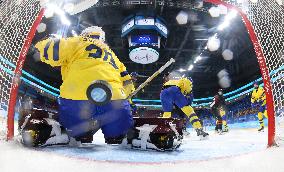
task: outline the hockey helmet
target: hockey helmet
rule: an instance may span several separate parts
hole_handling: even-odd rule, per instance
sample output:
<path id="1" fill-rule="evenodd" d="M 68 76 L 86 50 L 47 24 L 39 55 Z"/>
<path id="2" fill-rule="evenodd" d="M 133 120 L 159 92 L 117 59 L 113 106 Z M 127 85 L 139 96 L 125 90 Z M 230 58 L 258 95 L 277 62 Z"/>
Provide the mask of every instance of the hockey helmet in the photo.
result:
<path id="1" fill-rule="evenodd" d="M 259 86 L 259 84 L 256 80 L 254 83 L 254 88 L 258 88 Z"/>
<path id="2" fill-rule="evenodd" d="M 95 26 L 90 26 L 92 27 L 88 27 L 83 30 L 80 35 L 84 36 L 88 36 L 93 38 L 101 40 L 103 43 L 105 40 L 105 33 L 102 29 L 101 27 Z"/>
<path id="3" fill-rule="evenodd" d="M 219 89 L 218 92 L 219 95 L 223 95 L 223 89 Z"/>
<path id="4" fill-rule="evenodd" d="M 186 95 L 187 94 L 189 94 L 192 90 L 192 82 L 187 78 L 181 78 L 178 83 L 178 87 L 181 89 L 182 93 Z"/>

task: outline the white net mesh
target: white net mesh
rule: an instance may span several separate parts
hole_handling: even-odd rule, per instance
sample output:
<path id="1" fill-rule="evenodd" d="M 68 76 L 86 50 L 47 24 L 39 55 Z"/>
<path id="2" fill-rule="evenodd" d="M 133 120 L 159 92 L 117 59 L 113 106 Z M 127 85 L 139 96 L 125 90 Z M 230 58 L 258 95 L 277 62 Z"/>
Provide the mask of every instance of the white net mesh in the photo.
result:
<path id="1" fill-rule="evenodd" d="M 39 13 L 40 9 L 39 3 L 35 0 L 23 1 L 25 0 L 5 0 L 0 3 L 0 118 L 6 118 L 8 108 L 8 104 L 10 96 L 10 92 L 12 84 L 12 80 L 16 64 L 25 41 L 30 30 L 33 24 Z M 2 133 L 6 133 L 6 123 L 2 122 L 0 128 Z M 3 121 L 7 120 L 2 120 Z"/>
<path id="2" fill-rule="evenodd" d="M 265 62 L 267 67 L 270 74 L 270 82 L 272 86 L 272 91 L 274 104 L 274 108 L 276 119 L 276 141 L 284 138 L 284 7 L 280 5 L 280 1 L 272 0 L 260 0 L 256 3 L 251 3 L 250 1 L 245 3 L 235 4 L 238 6 L 245 12 L 253 27 L 256 34 L 265 57 Z"/>

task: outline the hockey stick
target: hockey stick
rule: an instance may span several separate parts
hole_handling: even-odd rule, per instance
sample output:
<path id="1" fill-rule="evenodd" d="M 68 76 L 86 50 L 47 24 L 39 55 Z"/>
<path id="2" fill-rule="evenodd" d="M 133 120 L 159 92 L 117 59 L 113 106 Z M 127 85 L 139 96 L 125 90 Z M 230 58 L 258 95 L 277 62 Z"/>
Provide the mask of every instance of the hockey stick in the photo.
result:
<path id="1" fill-rule="evenodd" d="M 159 74 L 162 72 L 169 66 L 173 63 L 175 62 L 175 61 L 172 57 L 169 61 L 158 70 L 148 78 L 147 79 L 147 80 L 143 82 L 140 86 L 127 97 L 127 99 L 129 99 L 133 97 L 135 95 L 150 82 Z"/>

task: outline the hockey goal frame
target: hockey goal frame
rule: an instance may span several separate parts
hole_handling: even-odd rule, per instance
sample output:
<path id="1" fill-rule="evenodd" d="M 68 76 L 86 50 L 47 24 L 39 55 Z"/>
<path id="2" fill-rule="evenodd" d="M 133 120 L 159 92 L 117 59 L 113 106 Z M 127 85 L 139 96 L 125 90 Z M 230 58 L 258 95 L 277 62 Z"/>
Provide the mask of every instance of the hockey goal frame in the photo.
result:
<path id="1" fill-rule="evenodd" d="M 205 0 L 205 2 L 212 3 L 216 5 L 223 5 L 230 9 L 234 9 L 240 14 L 247 29 L 255 51 L 261 71 L 262 77 L 264 84 L 265 92 L 267 100 L 268 124 L 268 146 L 272 146 L 275 145 L 275 116 L 273 99 L 272 88 L 270 81 L 269 71 L 266 65 L 265 61 L 265 57 L 261 46 L 251 23 L 244 12 L 236 6 L 224 1 L 220 0 Z M 26 55 L 31 43 L 36 31 L 36 29 L 40 22 L 44 14 L 44 9 L 42 8 L 39 13 L 38 16 L 34 22 L 32 27 L 29 32 L 24 43 L 17 61 L 16 68 L 14 72 L 13 80 L 10 92 L 10 95 L 8 107 L 7 128 L 7 140 L 11 140 L 14 135 L 14 120 L 15 108 L 17 97 L 19 86 L 19 82 L 16 82 L 22 74 L 23 65 L 25 61 Z"/>

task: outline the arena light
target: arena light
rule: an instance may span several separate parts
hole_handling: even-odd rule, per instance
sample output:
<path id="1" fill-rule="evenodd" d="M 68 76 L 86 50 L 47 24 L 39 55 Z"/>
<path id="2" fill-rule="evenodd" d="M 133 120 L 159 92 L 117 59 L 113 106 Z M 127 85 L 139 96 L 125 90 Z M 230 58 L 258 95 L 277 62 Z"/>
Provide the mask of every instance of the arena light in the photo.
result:
<path id="1" fill-rule="evenodd" d="M 222 88 L 229 88 L 231 85 L 231 78 L 230 80 L 229 76 L 225 76 L 219 79 L 219 84 L 221 87 Z"/>
<path id="2" fill-rule="evenodd" d="M 176 17 L 176 19 L 178 23 L 178 24 L 182 25 L 187 24 L 188 18 L 188 14 L 184 11 L 180 11 Z"/>
<path id="3" fill-rule="evenodd" d="M 182 68 L 181 69 L 180 67 L 179 72 L 185 72 L 186 70 Z"/>
<path id="4" fill-rule="evenodd" d="M 233 52 L 229 49 L 225 49 L 222 53 L 223 58 L 226 60 L 232 60 L 233 58 Z"/>
<path id="5" fill-rule="evenodd" d="M 220 9 L 217 7 L 211 7 L 208 11 L 211 16 L 211 17 L 215 18 L 220 16 Z"/>
<path id="6" fill-rule="evenodd" d="M 219 8 L 220 14 L 227 14 L 228 10 L 228 8 L 227 7 L 223 5 L 219 5 L 218 8 Z"/>
<path id="7" fill-rule="evenodd" d="M 193 64 L 189 65 L 188 70 L 189 71 L 190 71 L 195 67 L 192 65 Z"/>
<path id="8" fill-rule="evenodd" d="M 231 12 L 227 14 L 225 18 L 223 23 L 222 24 L 218 26 L 218 30 L 221 31 L 223 30 L 230 25 L 232 19 L 234 19 L 237 15 L 238 14 L 236 10 L 231 10 L 233 11 L 229 11 Z"/>
<path id="9" fill-rule="evenodd" d="M 73 36 L 77 36 L 79 35 L 75 32 L 77 31 L 72 30 L 71 32 Z"/>
<path id="10" fill-rule="evenodd" d="M 203 58 L 201 56 L 197 56 L 194 61 L 194 64 L 201 60 Z"/>
<path id="11" fill-rule="evenodd" d="M 40 23 L 37 28 L 38 33 L 41 33 L 45 31 L 46 29 L 46 24 L 44 23 Z"/>
<path id="12" fill-rule="evenodd" d="M 223 69 L 219 71 L 217 75 L 219 79 L 223 78 L 224 77 L 229 75 L 229 74 L 226 69 Z"/>
<path id="13" fill-rule="evenodd" d="M 225 21 L 220 25 L 218 26 L 218 30 L 221 31 L 225 29 L 225 28 L 229 26 L 230 22 L 229 21 Z"/>
<path id="14" fill-rule="evenodd" d="M 66 3 L 66 5 L 65 3 L 63 7 L 64 11 L 66 11 L 68 13 L 72 13 L 74 9 L 74 4 L 72 3 Z"/>
<path id="15" fill-rule="evenodd" d="M 46 8 L 45 12 L 44 10 L 44 15 L 46 18 L 50 18 L 53 17 L 54 13 L 54 9 L 52 8 Z"/>
<path id="16" fill-rule="evenodd" d="M 67 18 L 65 15 L 65 12 L 62 10 L 58 8 L 56 9 L 59 9 L 54 12 L 59 15 L 61 20 L 62 24 L 69 26 L 71 23 Z"/>
<path id="17" fill-rule="evenodd" d="M 210 51 L 217 51 L 219 48 L 221 43 L 220 39 L 217 38 L 217 34 L 215 34 L 215 35 L 209 38 L 207 43 L 207 47 L 209 50 Z"/>
<path id="18" fill-rule="evenodd" d="M 62 38 L 62 35 L 58 34 L 49 34 L 52 36 L 58 39 Z"/>
<path id="19" fill-rule="evenodd" d="M 69 26 L 71 23 L 67 18 L 65 15 L 65 12 L 56 5 L 54 4 L 47 4 L 46 6 L 45 17 L 47 18 L 52 17 L 54 13 L 58 15 L 59 15 L 60 19 L 62 23 L 63 24 Z"/>

